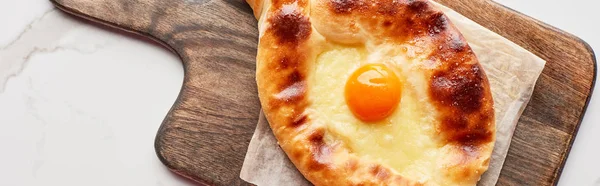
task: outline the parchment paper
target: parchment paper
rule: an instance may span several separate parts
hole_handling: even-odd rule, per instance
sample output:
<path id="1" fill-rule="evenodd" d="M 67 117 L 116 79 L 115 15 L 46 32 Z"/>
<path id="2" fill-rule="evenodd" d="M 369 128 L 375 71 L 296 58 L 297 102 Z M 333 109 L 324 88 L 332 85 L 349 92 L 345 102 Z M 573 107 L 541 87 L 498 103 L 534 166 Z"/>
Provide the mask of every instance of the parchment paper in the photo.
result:
<path id="1" fill-rule="evenodd" d="M 479 186 L 488 186 L 495 185 L 497 181 L 509 148 L 513 133 L 519 118 L 530 98 L 535 84 L 545 65 L 545 61 L 526 50 L 497 34 L 479 25 L 473 21 L 442 5 L 432 2 L 442 10 L 462 33 L 476 54 L 489 79 L 495 104 L 497 137 L 489 168 L 478 183 Z M 278 145 L 267 121 L 262 113 L 261 114 L 257 127 L 249 146 L 240 176 L 244 180 L 259 186 L 308 186 L 312 185 L 300 174 Z"/>

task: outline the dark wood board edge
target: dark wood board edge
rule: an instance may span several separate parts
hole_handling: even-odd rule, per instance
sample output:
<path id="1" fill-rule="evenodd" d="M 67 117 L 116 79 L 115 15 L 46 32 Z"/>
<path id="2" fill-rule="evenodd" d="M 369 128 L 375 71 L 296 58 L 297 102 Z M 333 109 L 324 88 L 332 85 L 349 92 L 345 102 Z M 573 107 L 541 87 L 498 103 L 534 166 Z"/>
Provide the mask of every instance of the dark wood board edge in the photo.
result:
<path id="1" fill-rule="evenodd" d="M 132 29 L 128 29 L 117 25 L 113 23 L 106 21 L 90 16 L 86 15 L 86 14 L 62 5 L 54 0 L 49 0 L 55 7 L 62 11 L 78 18 L 79 18 L 95 23 L 114 29 L 115 29 L 139 36 L 141 36 L 150 39 L 155 42 L 159 44 L 175 54 L 181 59 L 181 55 L 176 52 L 173 48 L 164 42 L 157 38 L 149 34 L 137 31 Z"/>
<path id="2" fill-rule="evenodd" d="M 564 154 L 558 169 L 554 176 L 553 185 L 557 185 L 558 184 L 563 171 L 567 160 L 569 156 L 573 145 L 577 136 L 578 132 L 586 113 L 592 96 L 594 92 L 594 88 L 596 84 L 597 74 L 597 60 L 594 52 L 590 45 L 586 42 L 578 37 L 572 35 L 560 30 L 557 30 L 561 33 L 568 35 L 577 40 L 585 46 L 591 55 L 592 60 L 593 64 L 593 77 L 590 88 L 589 93 L 586 99 L 585 104 L 581 113 L 580 112 L 579 120 L 575 127 L 574 131 L 571 135 L 571 137 L 568 142 L 565 154 Z"/>
<path id="3" fill-rule="evenodd" d="M 174 121 L 170 121 L 169 118 L 173 112 L 177 109 L 177 106 L 184 104 L 185 95 L 183 93 L 186 88 L 186 81 L 188 78 L 188 70 L 190 63 L 194 63 L 198 61 L 191 60 L 178 50 L 169 45 L 164 41 L 148 33 L 131 28 L 98 18 L 64 5 L 58 0 L 50 0 L 57 8 L 69 14 L 82 19 L 110 28 L 114 28 L 118 31 L 123 31 L 130 36 L 141 36 L 138 39 L 146 38 L 157 43 L 166 48 L 178 56 L 183 65 L 184 75 L 184 81 L 180 90 L 180 92 L 173 105 L 166 115 L 158 130 L 154 143 L 155 152 L 158 158 L 166 167 L 172 173 L 183 178 L 187 181 L 194 181 L 195 184 L 200 185 L 213 185 L 218 182 L 204 179 L 202 176 L 193 176 L 199 173 L 191 172 L 185 168 L 178 167 L 178 164 L 170 161 L 167 159 L 173 154 L 163 154 L 161 147 L 164 147 L 164 141 L 160 141 L 167 135 L 162 132 L 164 128 L 168 127 Z M 239 176 L 235 176 L 242 182 L 235 185 L 253 185 L 240 179 Z M 259 113 L 257 111 L 256 116 L 258 117 Z M 245 7 L 249 5 L 244 3 Z M 244 154 L 246 151 L 244 148 Z M 250 139 L 248 139 L 248 144 Z"/>
<path id="4" fill-rule="evenodd" d="M 591 82 L 589 93 L 586 99 L 585 104 L 580 114 L 578 123 L 576 125 L 573 133 L 572 133 L 566 148 L 565 154 L 564 154 L 558 169 L 554 176 L 553 185 L 557 185 L 559 181 L 574 143 L 580 127 L 587 111 L 592 95 L 593 95 L 597 77 L 597 59 L 595 53 L 593 49 L 587 42 L 580 38 L 572 34 L 560 29 L 553 26 L 540 21 L 528 15 L 494 1 L 488 1 L 496 5 L 504 8 L 514 13 L 524 17 L 535 23 L 540 25 L 552 31 L 560 34 L 577 41 L 584 46 L 590 55 L 591 60 L 593 64 L 593 78 Z"/>
<path id="5" fill-rule="evenodd" d="M 59 3 L 54 0 L 50 0 L 58 9 L 76 17 L 89 21 L 100 24 L 100 25 L 115 29 L 146 38 L 147 38 L 172 52 L 177 55 L 180 60 L 182 59 L 181 55 L 175 51 L 172 47 L 167 44 L 159 39 L 151 35 L 141 32 L 135 30 L 127 29 L 106 21 L 89 16 L 81 12 L 66 7 Z M 172 172 L 186 179 L 194 181 L 194 183 L 200 185 L 209 186 L 209 182 L 205 181 L 201 181 L 190 177 L 175 168 L 172 167 L 170 162 L 165 159 L 162 154 L 158 152 L 159 148 L 159 141 L 161 133 L 157 133 L 154 144 L 155 152 L 159 160 Z M 179 94 L 176 99 L 173 105 L 179 105 L 181 101 L 181 94 Z M 166 121 L 167 117 L 165 117 L 160 127 L 162 128 L 165 121 Z M 174 106 L 169 109 L 168 113 L 173 111 Z M 180 89 L 180 93 L 182 92 L 183 86 Z M 183 68 L 185 74 L 186 68 Z M 157 130 L 160 131 L 160 128 Z"/>
<path id="6" fill-rule="evenodd" d="M 591 55 L 592 60 L 593 64 L 593 78 L 590 87 L 589 93 L 586 99 L 585 104 L 579 118 L 579 120 L 575 127 L 574 131 L 572 134 L 567 147 L 566 152 L 559 168 L 555 176 L 555 180 L 553 181 L 555 186 L 557 185 L 560 179 L 562 173 L 566 164 L 567 159 L 568 159 L 579 130 L 586 113 L 587 113 L 587 109 L 590 103 L 591 98 L 593 94 L 596 83 L 597 75 L 597 59 L 595 53 L 589 44 L 580 38 L 575 36 L 571 36 L 575 39 L 579 40 L 583 44 L 584 44 L 587 49 Z M 560 30 L 563 33 L 569 34 Z"/>
<path id="7" fill-rule="evenodd" d="M 570 33 L 564 31 L 551 25 L 545 23 L 530 16 L 520 12 L 516 10 L 494 1 L 488 0 L 481 0 L 486 2 L 498 7 L 504 8 L 509 12 L 520 16 L 536 24 L 541 26 L 546 29 L 559 34 L 576 41 L 580 44 L 586 49 L 593 66 L 593 77 L 591 82 L 590 89 L 579 117 L 577 124 L 576 124 L 568 142 L 566 148 L 559 165 L 558 169 L 555 173 L 554 177 L 552 181 L 553 185 L 557 185 L 569 155 L 582 122 L 585 115 L 594 91 L 595 86 L 597 77 L 597 59 L 595 53 L 589 44 L 582 39 Z M 464 13 L 457 10 L 454 6 L 447 4 L 443 2 L 445 0 L 433 0 L 451 8 L 462 14 Z M 506 38 L 509 38 L 501 32 L 493 31 L 499 34 Z M 476 20 L 472 20 L 480 24 L 482 24 Z M 521 43 L 517 45 L 522 46 Z M 534 52 L 534 51 L 527 49 L 530 51 Z"/>

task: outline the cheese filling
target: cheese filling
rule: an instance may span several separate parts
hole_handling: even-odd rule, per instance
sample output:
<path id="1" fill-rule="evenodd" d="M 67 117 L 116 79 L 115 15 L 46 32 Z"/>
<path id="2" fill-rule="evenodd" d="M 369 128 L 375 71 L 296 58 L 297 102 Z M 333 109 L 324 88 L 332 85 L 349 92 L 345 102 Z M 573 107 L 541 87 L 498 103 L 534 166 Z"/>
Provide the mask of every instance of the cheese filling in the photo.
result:
<path id="1" fill-rule="evenodd" d="M 422 94 L 426 94 L 426 87 L 424 75 L 416 70 L 417 66 L 405 58 L 401 51 L 389 50 L 384 47 L 375 51 L 369 51 L 365 48 L 357 47 L 336 46 L 318 56 L 310 81 L 311 87 L 310 91 L 312 107 L 308 108 L 315 118 L 323 122 L 327 129 L 327 135 L 331 135 L 329 139 L 340 140 L 342 144 L 348 147 L 349 151 L 363 158 L 378 162 L 391 168 L 403 176 L 418 180 L 429 180 L 436 175 L 429 175 L 436 171 L 439 149 L 433 137 L 435 131 L 433 109 Z M 355 117 L 348 106 L 344 97 L 344 88 L 347 80 L 357 68 L 369 63 L 382 63 L 392 67 L 401 82 L 402 91 L 399 105 L 391 115 L 382 120 L 374 122 L 364 122 Z"/>

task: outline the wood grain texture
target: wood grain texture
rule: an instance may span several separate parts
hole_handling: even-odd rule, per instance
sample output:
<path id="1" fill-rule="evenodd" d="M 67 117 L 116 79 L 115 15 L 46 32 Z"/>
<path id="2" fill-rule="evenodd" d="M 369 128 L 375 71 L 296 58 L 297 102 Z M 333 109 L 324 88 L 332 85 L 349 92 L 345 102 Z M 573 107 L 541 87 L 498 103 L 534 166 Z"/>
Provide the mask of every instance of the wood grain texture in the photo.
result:
<path id="1" fill-rule="evenodd" d="M 163 163 L 174 172 L 204 184 L 215 185 L 248 185 L 238 177 L 247 147 L 257 121 L 260 107 L 257 96 L 254 74 L 257 37 L 256 21 L 250 9 L 242 0 L 50 0 L 59 8 L 76 16 L 148 37 L 164 45 L 180 56 L 185 68 L 185 76 L 181 92 L 158 132 L 155 144 L 157 154 Z M 587 44 L 575 37 L 488 0 L 436 0 L 531 51 L 547 61 L 547 65 L 539 79 L 531 101 L 519 121 L 498 185 L 553 185 L 557 183 L 593 89 L 596 71 L 595 55 Z"/>
<path id="2" fill-rule="evenodd" d="M 531 99 L 520 120 L 514 134 L 507 158 L 499 179 L 498 185 L 556 185 L 561 173 L 590 98 L 595 81 L 596 73 L 596 65 L 594 53 L 588 45 L 578 38 L 488 0 L 469 0 L 465 1 L 447 0 L 436 0 L 463 14 L 485 27 L 505 37 L 547 61 L 547 64 L 538 81 Z"/>
<path id="3" fill-rule="evenodd" d="M 61 9 L 73 14 L 114 27 L 120 28 L 152 38 L 174 51 L 182 59 L 184 68 L 184 79 L 181 91 L 174 105 L 164 120 L 158 132 L 155 143 L 157 155 L 168 168 L 181 175 L 206 184 L 223 185 L 242 185 L 246 183 L 238 177 L 245 153 L 257 122 L 260 108 L 255 84 L 255 61 L 257 41 L 257 33 L 256 22 L 249 7 L 242 1 L 228 1 L 150 0 L 55 0 L 54 3 Z"/>

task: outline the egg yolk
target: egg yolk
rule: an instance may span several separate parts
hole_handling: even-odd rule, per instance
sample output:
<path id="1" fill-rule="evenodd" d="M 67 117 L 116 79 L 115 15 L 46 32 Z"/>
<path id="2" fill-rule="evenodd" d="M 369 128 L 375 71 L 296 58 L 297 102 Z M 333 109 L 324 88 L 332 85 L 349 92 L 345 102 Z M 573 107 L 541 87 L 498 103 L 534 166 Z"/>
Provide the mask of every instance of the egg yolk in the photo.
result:
<path id="1" fill-rule="evenodd" d="M 401 83 L 399 79 L 391 69 L 382 64 L 369 64 L 359 68 L 351 75 L 346 84 L 345 89 L 345 96 L 347 104 L 355 116 L 359 119 L 366 122 L 374 122 L 384 119 L 393 113 L 399 103 L 401 96 Z"/>

